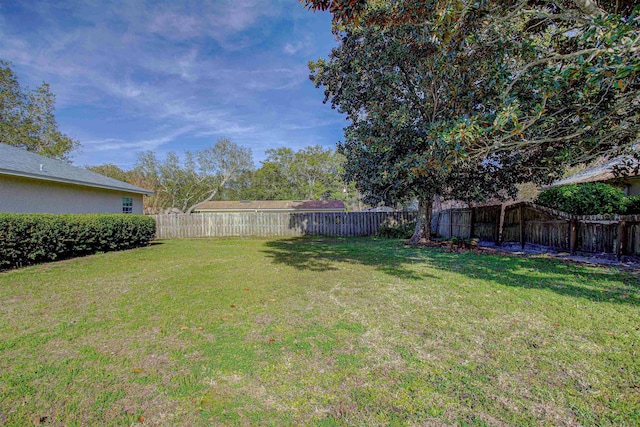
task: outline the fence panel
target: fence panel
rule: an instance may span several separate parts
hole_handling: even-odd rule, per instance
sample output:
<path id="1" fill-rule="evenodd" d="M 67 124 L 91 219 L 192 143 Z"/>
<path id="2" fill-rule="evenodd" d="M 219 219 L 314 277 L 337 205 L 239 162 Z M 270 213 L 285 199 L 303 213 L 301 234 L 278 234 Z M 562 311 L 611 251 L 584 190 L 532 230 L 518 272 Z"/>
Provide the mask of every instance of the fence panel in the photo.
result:
<path id="1" fill-rule="evenodd" d="M 345 237 L 352 236 L 369 236 L 376 235 L 381 225 L 392 225 L 415 221 L 416 217 L 416 212 L 395 212 L 387 213 L 367 212 L 335 213 L 313 212 L 291 213 L 242 212 L 244 213 L 215 213 L 164 215 L 156 215 L 152 216 L 156 221 L 157 237 L 162 239 L 242 236 L 302 236 L 300 235 Z"/>
<path id="2" fill-rule="evenodd" d="M 490 206 L 486 206 L 475 208 L 474 209 L 473 237 L 479 238 L 480 240 L 487 241 L 496 241 L 498 237 L 499 225 L 500 218 L 502 207 L 501 205 L 494 205 Z"/>
<path id="3" fill-rule="evenodd" d="M 465 239 L 476 237 L 482 240 L 495 240 L 499 217 L 501 210 L 501 205 L 483 207 L 470 209 L 462 209 L 456 208 L 438 212 L 433 214 L 432 225 L 432 231 L 439 236 L 446 238 L 450 238 L 455 237 Z"/>
<path id="4" fill-rule="evenodd" d="M 343 237 L 376 235 L 381 227 L 415 221 L 417 216 L 416 212 L 366 212 L 332 213 L 311 212 L 297 213 L 275 213 L 248 212 L 244 213 L 220 213 L 165 215 L 152 216 L 156 221 L 158 238 L 188 238 L 242 236 L 328 236 Z M 573 250 L 583 252 L 640 255 L 640 215 L 620 216 L 573 216 L 527 203 L 520 203 L 505 206 L 501 238 L 502 242 L 521 242 L 520 231 L 524 232 L 525 243 L 532 243 L 562 250 L 571 250 L 570 222 L 575 223 Z M 469 238 L 470 234 L 483 240 L 494 240 L 498 233 L 501 206 L 489 206 L 471 209 L 454 209 L 438 212 L 433 215 L 432 230 L 442 237 Z"/>
<path id="5" fill-rule="evenodd" d="M 432 230 L 442 237 L 449 238 L 453 237 L 468 238 L 472 229 L 473 237 L 478 237 L 482 240 L 495 240 L 501 230 L 500 241 L 507 242 L 529 243 L 548 247 L 559 250 L 571 250 L 579 252 L 600 253 L 640 256 L 640 215 L 624 215 L 576 216 L 528 203 L 517 203 L 504 206 L 504 215 L 500 225 L 500 214 L 502 207 L 498 205 L 469 209 L 452 209 L 433 213 Z M 572 223 L 576 229 L 572 234 Z"/>

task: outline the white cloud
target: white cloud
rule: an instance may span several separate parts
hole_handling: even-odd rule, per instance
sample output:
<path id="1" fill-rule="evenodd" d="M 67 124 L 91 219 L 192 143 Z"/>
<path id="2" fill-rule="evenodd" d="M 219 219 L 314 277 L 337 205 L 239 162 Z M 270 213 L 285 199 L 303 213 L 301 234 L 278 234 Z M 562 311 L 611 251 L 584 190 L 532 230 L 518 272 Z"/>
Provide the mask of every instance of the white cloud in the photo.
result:
<path id="1" fill-rule="evenodd" d="M 303 48 L 303 44 L 299 42 L 298 42 L 294 44 L 290 43 L 286 43 L 283 48 L 284 52 L 290 55 L 293 55 L 299 51 Z"/>
<path id="2" fill-rule="evenodd" d="M 189 133 L 193 130 L 193 126 L 185 126 L 181 128 L 160 136 L 148 139 L 126 141 L 119 139 L 110 138 L 99 141 L 90 141 L 85 144 L 92 149 L 93 152 L 116 150 L 153 150 L 179 137 Z"/>
<path id="3" fill-rule="evenodd" d="M 156 149 L 161 151 L 185 139 L 228 136 L 259 151 L 287 140 L 291 133 L 327 126 L 311 119 L 296 125 L 296 112 L 289 111 L 301 99 L 290 89 L 302 87 L 309 79 L 305 60 L 299 60 L 316 42 L 308 36 L 298 38 L 270 37 L 283 29 L 269 24 L 270 20 L 299 5 L 283 0 L 214 0 L 189 3 L 168 2 L 146 3 L 135 0 L 123 0 L 114 2 L 27 2 L 24 6 L 43 24 L 32 31 L 25 31 L 22 22 L 8 22 L 0 12 L 0 58 L 12 60 L 37 84 L 42 81 L 50 82 L 58 101 L 58 108 L 94 108 L 112 115 L 104 118 L 114 124 L 94 134 L 78 120 L 72 125 L 84 139 L 84 157 L 99 151 L 103 160 L 111 152 L 131 157 L 137 150 Z M 313 139 L 313 135 L 305 135 L 294 143 L 302 144 Z M 137 127 L 123 123 L 135 119 Z"/>

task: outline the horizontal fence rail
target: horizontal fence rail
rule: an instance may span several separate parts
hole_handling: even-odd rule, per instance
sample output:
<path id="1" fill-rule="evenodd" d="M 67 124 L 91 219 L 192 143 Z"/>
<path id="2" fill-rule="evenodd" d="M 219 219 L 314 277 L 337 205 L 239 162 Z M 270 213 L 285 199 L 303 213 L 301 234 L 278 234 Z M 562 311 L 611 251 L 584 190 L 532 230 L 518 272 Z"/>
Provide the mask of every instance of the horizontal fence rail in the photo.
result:
<path id="1" fill-rule="evenodd" d="M 470 238 L 500 242 L 516 242 L 522 245 L 529 243 L 572 252 L 602 253 L 619 255 L 640 255 L 640 215 L 598 215 L 582 216 L 574 215 L 529 203 L 517 203 L 503 206 L 497 205 L 467 209 L 451 209 L 435 213 L 431 229 L 439 235 L 446 238 L 456 237 L 465 239 Z"/>
<path id="2" fill-rule="evenodd" d="M 359 212 L 337 213 L 312 212 L 296 213 L 278 213 L 242 212 L 240 213 L 213 213 L 162 215 L 155 215 L 151 216 L 156 220 L 156 236 L 160 239 L 222 237 L 249 236 L 265 237 L 278 236 L 328 236 L 339 237 L 362 236 L 372 236 L 377 234 L 381 226 L 389 226 L 403 224 L 416 220 L 416 212 Z"/>

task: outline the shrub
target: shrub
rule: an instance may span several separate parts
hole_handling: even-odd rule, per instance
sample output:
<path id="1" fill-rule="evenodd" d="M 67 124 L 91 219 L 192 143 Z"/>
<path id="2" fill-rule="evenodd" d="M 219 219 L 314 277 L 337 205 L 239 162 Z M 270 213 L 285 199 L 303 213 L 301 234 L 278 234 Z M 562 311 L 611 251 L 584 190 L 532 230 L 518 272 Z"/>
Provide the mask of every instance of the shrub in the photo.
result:
<path id="1" fill-rule="evenodd" d="M 155 237 L 155 222 L 152 218 L 139 215 L 113 214 L 13 214 L 0 213 L 0 269 L 15 267 L 100 252 L 119 250 L 147 245 Z"/>
<path id="2" fill-rule="evenodd" d="M 635 196 L 629 197 L 626 198 L 624 203 L 625 205 L 624 213 L 629 215 L 636 214 L 640 214 L 640 194 L 639 196 Z"/>
<path id="3" fill-rule="evenodd" d="M 403 224 L 385 225 L 380 226 L 378 233 L 378 237 L 394 239 L 409 239 L 413 234 L 415 230 L 416 224 L 415 220 L 412 222 L 408 222 Z"/>
<path id="4" fill-rule="evenodd" d="M 576 215 L 596 215 L 622 213 L 625 211 L 625 200 L 624 193 L 621 189 L 602 183 L 584 183 L 586 184 L 569 185 L 543 190 L 536 199 L 536 203 L 545 206 Z"/>

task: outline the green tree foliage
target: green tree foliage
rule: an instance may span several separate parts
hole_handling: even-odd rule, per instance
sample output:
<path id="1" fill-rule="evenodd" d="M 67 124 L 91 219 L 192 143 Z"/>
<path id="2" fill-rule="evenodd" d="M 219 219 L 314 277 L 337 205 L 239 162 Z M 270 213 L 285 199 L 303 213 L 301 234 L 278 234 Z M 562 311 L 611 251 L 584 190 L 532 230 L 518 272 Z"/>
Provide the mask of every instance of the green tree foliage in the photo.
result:
<path id="1" fill-rule="evenodd" d="M 99 174 L 115 179 L 126 182 L 129 182 L 131 179 L 131 173 L 122 169 L 118 166 L 114 164 L 101 164 L 103 165 L 87 166 L 85 167 L 86 169 Z"/>
<path id="2" fill-rule="evenodd" d="M 71 151 L 79 145 L 79 143 L 60 132 L 54 115 L 55 97 L 50 91 L 48 84 L 44 83 L 33 91 L 29 91 L 21 86 L 16 76 L 11 69 L 8 62 L 0 60 L 0 142 L 25 149 L 52 158 L 67 160 Z"/>
<path id="3" fill-rule="evenodd" d="M 640 214 L 640 195 L 635 196 L 627 197 L 625 201 L 625 206 L 624 213 L 628 215 L 631 215 L 636 214 L 634 215 Z"/>
<path id="4" fill-rule="evenodd" d="M 342 155 L 330 149 L 325 149 L 320 146 L 310 146 L 297 151 L 284 147 L 266 150 L 267 157 L 253 174 L 251 183 L 243 194 L 244 198 L 255 200 L 314 200 L 327 199 L 342 200 L 352 205 L 356 202 L 357 192 L 353 186 L 345 184 L 343 180 L 345 158 Z"/>
<path id="5" fill-rule="evenodd" d="M 483 86 L 484 70 L 475 66 L 482 61 L 487 52 L 467 49 L 462 45 L 452 48 L 449 43 L 457 34 L 457 16 L 447 17 L 448 23 L 434 21 L 429 24 L 438 30 L 429 32 L 429 26 L 404 25 L 381 28 L 376 22 L 383 15 L 393 11 L 387 3 L 381 3 L 360 16 L 362 25 L 352 27 L 342 33 L 341 45 L 332 51 L 329 61 L 322 60 L 309 64 L 316 86 L 324 86 L 326 98 L 350 119 L 351 123 L 345 130 L 345 141 L 339 145 L 340 152 L 347 157 L 346 177 L 355 182 L 369 204 L 393 204 L 415 198 L 419 200 L 420 219 L 414 239 L 429 238 L 430 213 L 434 195 L 443 195 L 469 201 L 478 201 L 490 196 L 515 193 L 517 182 L 534 179 L 537 151 L 516 154 L 506 151 L 486 153 L 481 156 L 469 156 L 468 147 L 483 130 L 469 119 L 482 107 L 477 98 L 494 98 L 499 96 L 495 86 Z"/>
<path id="6" fill-rule="evenodd" d="M 126 171 L 115 165 L 109 164 L 87 167 L 89 170 L 154 191 L 154 195 L 145 197 L 144 206 L 146 213 L 160 213 L 172 208 L 185 212 L 191 207 L 206 200 L 320 200 L 325 199 L 344 200 L 349 208 L 358 208 L 359 195 L 353 184 L 347 185 L 343 180 L 345 158 L 337 152 L 317 146 L 310 146 L 298 151 L 283 147 L 266 151 L 267 157 L 258 169 L 254 170 L 250 151 L 223 139 L 211 148 L 196 152 L 187 152 L 182 160 L 176 153 L 168 153 L 165 159 L 161 160 L 151 151 L 140 153 L 136 165 L 132 170 Z"/>
<path id="7" fill-rule="evenodd" d="M 594 215 L 624 213 L 626 210 L 626 199 L 622 190 L 607 184 L 601 183 L 584 183 L 586 184 L 567 185 L 543 190 L 536 199 L 536 203 L 545 206 L 550 207 L 565 212 L 578 215 Z"/>
<path id="8" fill-rule="evenodd" d="M 447 69 L 461 76 L 474 72 L 476 79 L 460 83 L 459 98 L 472 97 L 477 107 L 475 112 L 452 118 L 451 127 L 470 121 L 481 131 L 474 134 L 469 149 L 477 154 L 506 150 L 538 150 L 557 160 L 560 153 L 566 163 L 578 163 L 591 160 L 602 154 L 610 157 L 629 150 L 637 143 L 640 126 L 640 105 L 636 96 L 640 87 L 640 8 L 634 0 L 562 0 L 549 2 L 497 0 L 481 1 L 419 0 L 304 0 L 307 7 L 316 10 L 332 10 L 336 22 L 335 31 L 348 33 L 362 26 L 373 27 L 389 34 L 401 27 L 409 32 L 405 39 L 408 46 L 422 46 L 424 49 L 407 49 L 411 60 L 429 57 L 443 59 L 455 66 Z M 461 68 L 456 66 L 466 53 L 475 53 L 474 61 Z M 435 41 L 438 52 L 423 41 Z"/>
<path id="9" fill-rule="evenodd" d="M 153 195 L 144 197 L 144 208 L 146 213 L 158 214 L 172 208 L 189 213 L 199 203 L 239 192 L 235 187 L 244 180 L 253 169 L 253 161 L 250 149 L 239 146 L 228 139 L 222 137 L 211 147 L 196 152 L 186 151 L 183 160 L 176 153 L 170 152 L 162 162 L 152 150 L 139 153 L 135 168 L 126 172 L 116 165 L 108 164 L 87 167 L 89 170 L 154 191 Z"/>
<path id="10" fill-rule="evenodd" d="M 602 154 L 613 155 L 628 149 L 638 140 L 639 118 L 638 88 L 639 55 L 638 18 L 631 11 L 631 2 L 610 2 L 604 5 L 619 14 L 606 14 L 591 0 L 556 2 L 371 0 L 305 1 L 311 9 L 332 9 L 337 23 L 333 30 L 341 37 L 341 45 L 331 53 L 329 61 L 321 60 L 311 64 L 312 77 L 318 86 L 324 86 L 326 97 L 352 120 L 340 150 L 348 157 L 347 175 L 357 181 L 365 196 L 381 199 L 416 197 L 428 202 L 433 194 L 445 192 L 462 199 L 475 198 L 502 187 L 510 191 L 515 181 L 549 181 L 559 174 L 560 165 L 581 162 Z"/>

